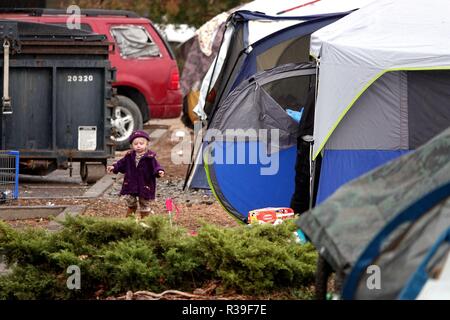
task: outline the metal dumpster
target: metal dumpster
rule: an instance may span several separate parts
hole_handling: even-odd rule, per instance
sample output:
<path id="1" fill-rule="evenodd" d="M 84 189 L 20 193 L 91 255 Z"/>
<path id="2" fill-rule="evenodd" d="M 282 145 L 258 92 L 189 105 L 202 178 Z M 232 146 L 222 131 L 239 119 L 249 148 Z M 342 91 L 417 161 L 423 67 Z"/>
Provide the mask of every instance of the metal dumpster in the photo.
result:
<path id="1" fill-rule="evenodd" d="M 71 30 L 66 27 L 6 20 L 0 20 L 0 63 L 3 73 L 0 79 L 2 98 L 0 109 L 0 127 L 1 139 L 0 150 L 18 150 L 20 154 L 20 172 L 24 174 L 34 174 L 45 175 L 57 169 L 70 169 L 72 175 L 72 162 L 80 162 L 80 173 L 83 181 L 91 183 L 104 175 L 107 159 L 113 155 L 114 145 L 111 139 L 112 91 L 112 83 L 115 77 L 115 72 L 110 66 L 108 55 L 110 44 L 103 35 L 94 34 L 79 30 Z"/>

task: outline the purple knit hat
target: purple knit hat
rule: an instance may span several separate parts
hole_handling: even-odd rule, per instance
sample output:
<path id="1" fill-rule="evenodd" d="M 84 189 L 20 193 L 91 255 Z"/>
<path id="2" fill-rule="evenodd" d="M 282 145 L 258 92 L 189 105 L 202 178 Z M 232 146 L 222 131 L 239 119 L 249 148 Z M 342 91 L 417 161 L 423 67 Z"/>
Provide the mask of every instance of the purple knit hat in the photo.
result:
<path id="1" fill-rule="evenodd" d="M 133 132 L 130 137 L 129 139 L 129 143 L 132 144 L 133 140 L 139 137 L 141 137 L 147 139 L 149 141 L 150 141 L 150 137 L 149 137 L 148 133 L 142 130 L 138 130 L 134 132 Z"/>

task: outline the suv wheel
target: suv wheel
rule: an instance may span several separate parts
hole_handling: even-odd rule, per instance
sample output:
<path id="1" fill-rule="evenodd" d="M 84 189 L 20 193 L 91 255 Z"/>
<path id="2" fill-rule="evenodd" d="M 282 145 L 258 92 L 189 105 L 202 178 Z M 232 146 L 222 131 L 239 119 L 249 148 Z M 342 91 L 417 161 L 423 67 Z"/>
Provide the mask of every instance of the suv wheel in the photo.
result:
<path id="1" fill-rule="evenodd" d="M 117 150 L 125 150 L 129 148 L 129 144 L 128 140 L 131 135 L 135 130 L 139 130 L 143 128 L 143 118 L 138 106 L 132 100 L 125 96 L 117 95 L 118 102 L 117 106 L 113 109 L 113 115 L 111 119 L 111 123 L 115 133 L 111 138 L 115 141 Z"/>

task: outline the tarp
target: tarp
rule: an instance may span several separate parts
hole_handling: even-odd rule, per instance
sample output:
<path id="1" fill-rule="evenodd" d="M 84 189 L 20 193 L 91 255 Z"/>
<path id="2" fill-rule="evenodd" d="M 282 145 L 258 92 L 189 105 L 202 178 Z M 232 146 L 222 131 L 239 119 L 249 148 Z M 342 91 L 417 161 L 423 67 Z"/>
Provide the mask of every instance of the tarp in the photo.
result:
<path id="1" fill-rule="evenodd" d="M 438 237 L 450 226 L 450 128 L 416 150 L 392 161 L 339 188 L 329 199 L 298 220 L 298 225 L 333 268 L 347 276 L 343 294 L 344 298 L 370 299 L 377 298 L 391 299 L 397 297 Z M 368 277 L 372 274 L 366 272 L 369 265 L 377 265 L 381 270 L 381 290 L 369 290 L 366 284 Z"/>
<path id="2" fill-rule="evenodd" d="M 200 88 L 201 81 L 205 75 L 216 55 L 221 43 L 225 26 L 225 22 L 228 18 L 230 12 L 225 12 L 218 15 L 200 27 L 196 32 L 195 36 L 183 44 L 180 49 L 184 56 L 184 61 L 185 59 L 180 81 L 180 85 L 183 95 L 185 96 L 192 90 L 199 90 Z"/>
<path id="3" fill-rule="evenodd" d="M 206 75 L 206 79 L 210 79 L 212 74 L 211 64 L 217 56 L 220 47 L 226 48 L 234 29 L 230 24 L 227 29 L 227 35 L 224 41 L 224 35 L 228 18 L 234 11 L 243 10 L 251 12 L 259 12 L 266 11 L 273 15 L 299 6 L 304 6 L 304 1 L 294 0 L 283 1 L 278 3 L 270 0 L 256 0 L 236 7 L 226 12 L 222 12 L 200 27 L 196 32 L 195 36 L 183 44 L 180 48 L 181 59 L 184 63 L 183 70 L 181 75 L 180 84 L 183 95 L 189 97 L 185 101 L 184 112 L 192 122 L 198 121 L 198 117 L 193 111 L 199 100 L 202 81 Z M 286 26 L 280 23 L 275 27 L 266 23 L 258 23 L 255 27 L 252 23 L 250 36 L 262 37 Z M 218 60 L 218 64 L 222 65 L 227 50 L 223 50 Z M 288 22 L 291 25 L 296 22 Z M 203 92 L 208 89 L 204 87 Z M 265 29 L 269 26 L 268 30 Z"/>
<path id="4" fill-rule="evenodd" d="M 431 300 L 450 300 L 450 294 L 450 228 L 445 230 L 432 247 L 427 250 L 427 253 L 414 273 L 409 279 L 406 285 L 402 290 L 398 298 L 404 300 L 408 299 Z"/>

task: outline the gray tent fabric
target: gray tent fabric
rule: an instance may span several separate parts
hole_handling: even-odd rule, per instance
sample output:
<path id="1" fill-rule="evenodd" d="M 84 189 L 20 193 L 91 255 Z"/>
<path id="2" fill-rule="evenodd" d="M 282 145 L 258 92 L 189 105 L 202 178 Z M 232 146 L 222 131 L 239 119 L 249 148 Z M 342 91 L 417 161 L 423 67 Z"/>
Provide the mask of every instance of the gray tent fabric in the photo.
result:
<path id="1" fill-rule="evenodd" d="M 418 72 L 425 70 L 448 70 L 450 66 L 450 52 L 448 44 L 450 24 L 450 2 L 446 0 L 379 0 L 374 1 L 334 23 L 315 32 L 311 37 L 311 55 L 320 59 L 320 77 L 317 101 L 315 110 L 316 118 L 314 129 L 314 159 L 326 147 L 326 143 L 347 113 L 354 107 L 354 103 L 365 90 L 383 73 L 395 70 Z M 409 108 L 409 114 L 413 113 Z"/>
<path id="2" fill-rule="evenodd" d="M 275 141 L 265 141 L 273 147 L 283 149 L 293 146 L 297 143 L 298 131 L 298 123 L 289 116 L 286 111 L 264 88 L 269 85 L 278 81 L 282 81 L 290 77 L 297 79 L 306 75 L 311 76 L 315 75 L 315 69 L 313 65 L 309 64 L 289 64 L 260 73 L 245 81 L 230 94 L 218 110 L 210 125 L 210 129 L 217 129 L 226 135 L 226 130 L 232 129 L 249 130 L 257 130 L 264 129 L 271 130 L 275 129 L 279 130 L 279 143 Z M 280 90 L 273 90 L 269 87 L 266 88 L 275 94 L 280 101 L 282 95 Z M 300 92 L 307 90 L 299 86 L 297 90 Z M 308 82 L 303 85 L 309 86 Z"/>
<path id="3" fill-rule="evenodd" d="M 224 112 L 220 118 L 221 122 L 214 129 L 220 130 L 226 134 L 226 130 L 233 129 L 240 129 L 244 131 L 251 129 L 257 132 L 261 129 L 271 130 L 275 129 L 279 130 L 279 144 L 280 148 L 286 148 L 296 144 L 298 125 L 276 102 L 260 85 L 256 84 L 254 88 L 250 88 L 240 95 L 237 100 L 232 101 L 231 108 L 228 108 L 228 112 Z M 265 142 L 271 143 L 269 140 Z M 278 145 L 274 140 L 273 142 Z"/>
<path id="4" fill-rule="evenodd" d="M 300 218 L 297 223 L 317 248 L 322 256 L 327 260 L 334 269 L 348 275 L 357 260 L 370 241 L 386 224 L 416 201 L 425 195 L 450 181 L 450 127 L 441 134 L 415 151 L 396 159 L 341 187 L 325 202 Z M 437 208 L 433 209 L 427 217 L 450 215 L 448 203 L 443 203 L 441 209 Z M 384 243 L 384 248 L 388 248 L 408 226 L 401 228 Z M 410 231 L 411 239 L 420 234 L 420 222 L 415 229 Z M 426 236 L 433 236 L 433 224 L 428 224 Z M 443 224 L 450 222 L 447 218 L 439 220 Z"/>
<path id="5" fill-rule="evenodd" d="M 419 70 L 417 71 L 393 71 L 385 73 L 368 88 L 355 103 L 352 108 L 346 115 L 327 142 L 326 149 L 331 150 L 412 150 L 422 145 L 447 127 L 450 123 L 450 70 Z"/>
<path id="6" fill-rule="evenodd" d="M 367 149 L 378 150 L 408 150 L 408 110 L 407 77 L 406 72 L 401 71 L 386 73 L 374 82 L 361 96 L 355 103 L 352 109 L 348 112 L 327 143 L 326 149 L 341 150 L 363 150 Z"/>

